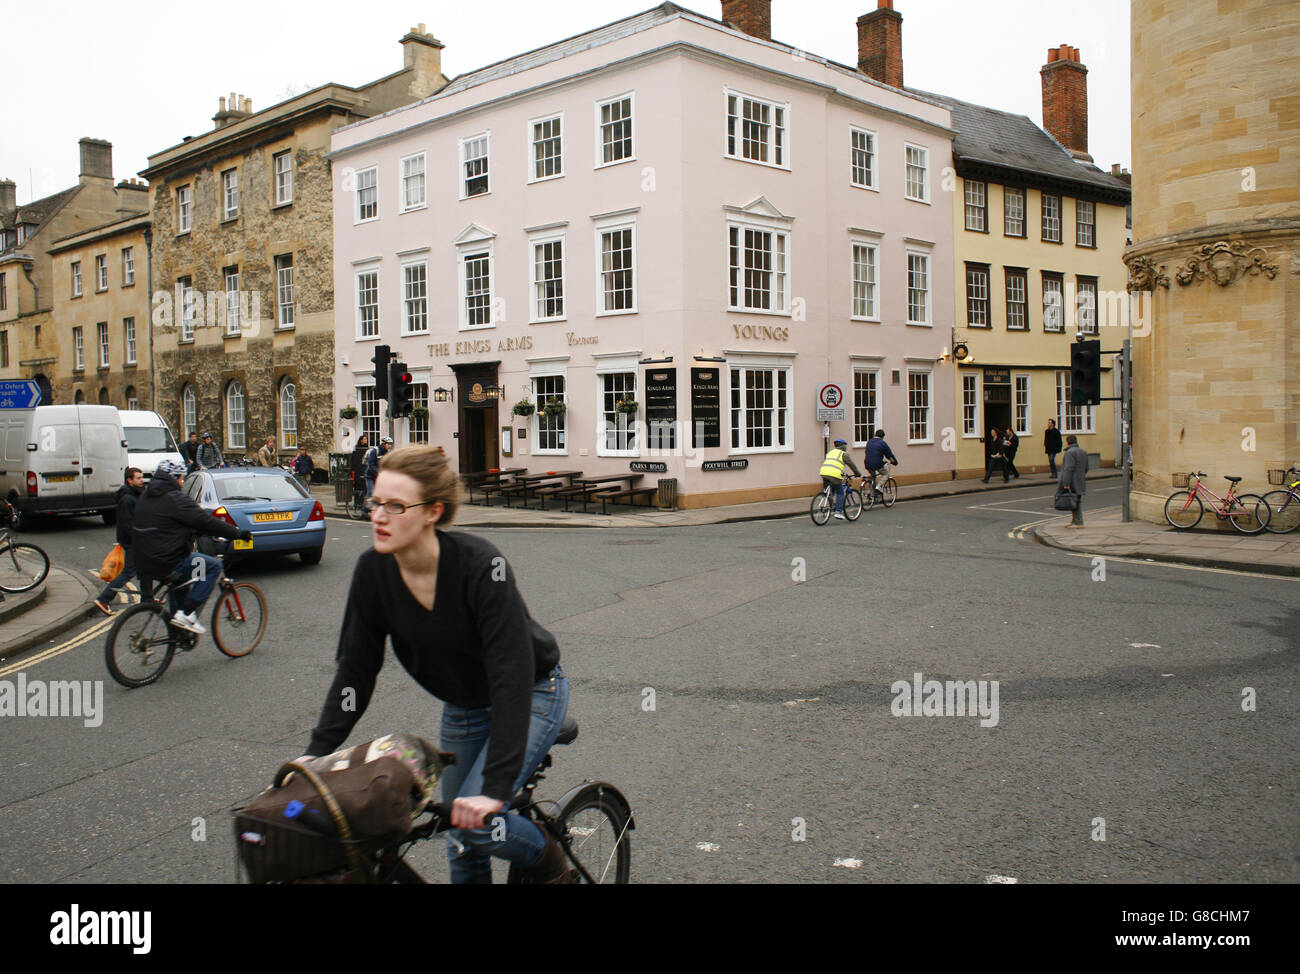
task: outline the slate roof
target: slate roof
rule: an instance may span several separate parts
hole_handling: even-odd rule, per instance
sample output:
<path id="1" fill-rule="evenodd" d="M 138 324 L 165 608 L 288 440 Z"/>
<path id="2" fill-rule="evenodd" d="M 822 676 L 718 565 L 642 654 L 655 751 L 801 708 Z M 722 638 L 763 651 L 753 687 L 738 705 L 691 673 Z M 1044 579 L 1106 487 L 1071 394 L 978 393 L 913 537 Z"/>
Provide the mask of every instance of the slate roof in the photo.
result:
<path id="1" fill-rule="evenodd" d="M 18 206 L 14 215 L 0 214 L 0 227 L 13 230 L 19 222 L 40 226 L 61 209 L 81 189 L 78 185 L 32 202 Z"/>
<path id="2" fill-rule="evenodd" d="M 1034 175 L 1050 188 L 1063 183 L 1075 185 L 1108 197 L 1122 196 L 1126 203 L 1132 194 L 1129 184 L 1094 166 L 1076 161 L 1064 147 L 1029 118 L 945 96 L 908 88 L 911 93 L 935 102 L 950 109 L 954 131 L 953 151 L 960 170 L 963 163 L 973 167 L 984 166 Z"/>

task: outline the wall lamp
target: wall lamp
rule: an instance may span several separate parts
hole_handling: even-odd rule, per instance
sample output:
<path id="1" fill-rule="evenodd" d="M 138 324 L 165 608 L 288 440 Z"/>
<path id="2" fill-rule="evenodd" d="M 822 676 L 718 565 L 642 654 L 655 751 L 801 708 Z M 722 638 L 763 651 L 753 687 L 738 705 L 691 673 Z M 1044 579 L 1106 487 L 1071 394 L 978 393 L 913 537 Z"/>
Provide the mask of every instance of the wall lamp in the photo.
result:
<path id="1" fill-rule="evenodd" d="M 435 402 L 446 402 L 453 399 L 453 390 L 440 387 L 433 390 L 433 397 Z"/>

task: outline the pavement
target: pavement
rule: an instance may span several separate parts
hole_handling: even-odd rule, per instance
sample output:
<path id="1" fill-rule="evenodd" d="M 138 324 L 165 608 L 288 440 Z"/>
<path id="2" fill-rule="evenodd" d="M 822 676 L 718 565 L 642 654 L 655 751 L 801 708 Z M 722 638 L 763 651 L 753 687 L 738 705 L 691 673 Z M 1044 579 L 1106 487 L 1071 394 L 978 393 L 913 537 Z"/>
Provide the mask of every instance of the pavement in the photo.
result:
<path id="1" fill-rule="evenodd" d="M 1213 530 L 1177 531 L 1169 526 L 1137 521 L 1122 524 L 1118 508 L 1090 512 L 1085 506 L 1085 528 L 1068 529 L 1069 515 L 1032 527 L 1031 534 L 1043 544 L 1080 553 L 1178 563 L 1282 576 L 1300 576 L 1300 534 L 1249 537 Z M 516 528 L 664 528 L 808 516 L 809 498 L 801 498 L 700 509 L 667 511 L 651 508 L 610 505 L 611 514 L 508 508 L 502 505 L 463 504 L 455 519 L 458 526 Z M 91 603 L 100 588 L 97 578 L 53 566 L 44 584 L 34 592 L 0 601 L 0 660 L 48 641 L 95 612 Z M 898 502 L 1022 487 L 1043 489 L 1053 482 L 1046 474 L 1028 474 L 1007 484 L 972 479 L 899 486 Z M 310 489 L 330 517 L 345 518 L 331 485 L 315 485 Z M 1119 473 L 1107 470 L 1090 475 L 1089 482 L 1118 480 Z"/>

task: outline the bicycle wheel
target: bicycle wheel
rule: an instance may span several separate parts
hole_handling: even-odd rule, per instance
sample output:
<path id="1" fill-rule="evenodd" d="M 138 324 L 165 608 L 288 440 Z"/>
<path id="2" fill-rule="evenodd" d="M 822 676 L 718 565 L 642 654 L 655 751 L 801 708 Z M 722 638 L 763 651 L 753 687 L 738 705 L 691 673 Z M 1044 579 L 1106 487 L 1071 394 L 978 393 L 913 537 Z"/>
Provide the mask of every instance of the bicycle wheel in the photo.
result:
<path id="1" fill-rule="evenodd" d="M 586 790 L 567 805 L 557 818 L 568 837 L 573 857 L 581 862 L 595 883 L 627 884 L 630 880 L 630 849 L 629 822 L 620 805 L 613 802 L 598 790 Z M 575 882 L 586 882 L 578 873 Z"/>
<path id="2" fill-rule="evenodd" d="M 130 606 L 118 616 L 110 630 L 105 645 L 105 660 L 110 674 L 118 684 L 131 688 L 147 685 L 159 679 L 169 665 L 175 652 L 175 644 L 167 620 L 167 610 L 163 605 L 150 601 Z"/>
<path id="3" fill-rule="evenodd" d="M 891 477 L 881 484 L 881 490 L 883 503 L 886 508 L 892 507 L 897 499 L 897 482 Z"/>
<path id="4" fill-rule="evenodd" d="M 9 541 L 0 546 L 0 591 L 8 593 L 21 593 L 33 589 L 45 579 L 49 570 L 49 559 L 44 550 L 32 544 Z"/>
<path id="5" fill-rule="evenodd" d="M 1244 535 L 1254 535 L 1263 532 L 1270 520 L 1270 509 L 1261 496 L 1253 494 L 1242 494 L 1235 497 L 1233 505 L 1229 509 L 1229 520 L 1235 529 Z"/>
<path id="6" fill-rule="evenodd" d="M 1263 500 L 1269 509 L 1269 520 L 1264 527 L 1271 533 L 1284 534 L 1296 530 L 1300 525 L 1300 497 L 1287 490 L 1277 490 L 1264 495 Z"/>
<path id="7" fill-rule="evenodd" d="M 863 510 L 862 497 L 860 493 L 855 489 L 850 488 L 846 493 L 844 504 L 844 514 L 849 521 L 856 521 L 860 516 Z"/>
<path id="8" fill-rule="evenodd" d="M 828 491 L 824 490 L 812 498 L 810 509 L 810 515 L 814 523 L 820 526 L 825 525 L 830 518 L 832 509 Z"/>
<path id="9" fill-rule="evenodd" d="M 265 631 L 268 615 L 265 597 L 257 586 L 247 582 L 240 582 L 220 592 L 211 617 L 211 630 L 218 649 L 228 657 L 237 658 L 251 653 L 261 641 Z"/>
<path id="10" fill-rule="evenodd" d="M 1193 528 L 1199 523 L 1203 515 L 1203 506 L 1201 500 L 1190 491 L 1183 490 L 1174 492 L 1167 500 L 1164 509 L 1165 517 L 1168 523 L 1176 529 L 1185 530 Z"/>

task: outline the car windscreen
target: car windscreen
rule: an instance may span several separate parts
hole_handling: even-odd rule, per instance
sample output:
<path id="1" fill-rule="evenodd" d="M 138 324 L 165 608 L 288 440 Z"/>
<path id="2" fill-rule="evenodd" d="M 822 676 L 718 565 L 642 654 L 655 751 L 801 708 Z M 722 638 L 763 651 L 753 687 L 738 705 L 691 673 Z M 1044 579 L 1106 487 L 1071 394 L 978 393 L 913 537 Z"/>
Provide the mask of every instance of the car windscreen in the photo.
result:
<path id="1" fill-rule="evenodd" d="M 174 453 L 179 452 L 168 430 L 161 427 L 125 427 L 124 431 L 128 444 L 128 452 L 145 454 L 150 453 Z"/>
<path id="2" fill-rule="evenodd" d="M 277 476 L 235 476 L 231 477 L 214 478 L 218 497 L 223 502 L 301 500 L 306 496 L 296 482 L 289 478 Z"/>

